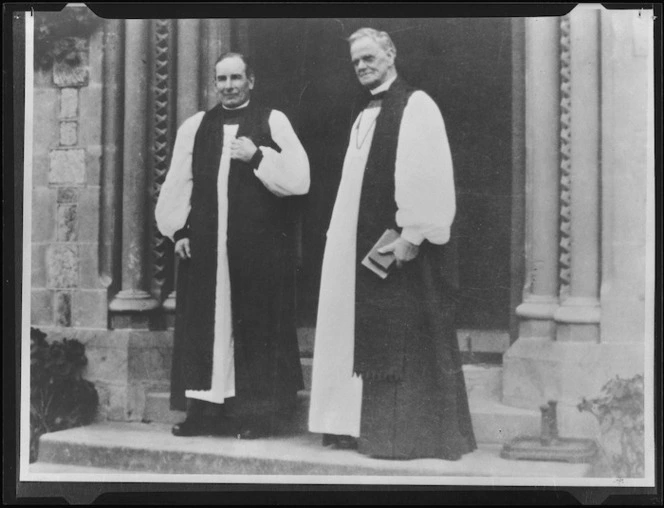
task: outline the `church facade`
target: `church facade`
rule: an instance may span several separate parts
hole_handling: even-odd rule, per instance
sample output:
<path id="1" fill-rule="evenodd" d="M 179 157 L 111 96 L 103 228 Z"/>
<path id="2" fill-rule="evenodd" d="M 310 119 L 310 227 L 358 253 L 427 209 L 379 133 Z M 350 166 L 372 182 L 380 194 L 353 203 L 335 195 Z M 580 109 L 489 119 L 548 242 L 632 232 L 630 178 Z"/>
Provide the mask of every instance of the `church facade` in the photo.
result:
<path id="1" fill-rule="evenodd" d="M 653 349 L 654 245 L 654 113 L 652 23 L 646 12 L 578 8 L 562 17 L 484 19 L 370 20 L 329 20 L 141 19 L 72 21 L 70 33 L 58 32 L 56 14 L 36 16 L 35 25 L 51 26 L 51 39 L 35 47 L 33 151 L 26 165 L 31 171 L 31 236 L 28 240 L 31 275 L 30 323 L 54 337 L 77 338 L 86 344 L 88 374 L 101 396 L 100 418 L 115 420 L 142 420 L 149 393 L 168 390 L 176 291 L 173 245 L 156 230 L 153 210 L 167 170 L 177 127 L 189 116 L 216 104 L 212 65 L 224 50 L 244 51 L 254 58 L 257 75 L 256 96 L 288 113 L 310 157 L 312 176 L 311 194 L 300 201 L 298 301 L 303 350 L 310 349 L 325 233 L 340 174 L 350 100 L 356 88 L 344 38 L 365 24 L 391 32 L 398 51 L 397 68 L 411 83 L 426 90 L 437 101 L 445 119 L 455 165 L 458 199 L 456 240 L 459 254 L 460 308 L 459 341 L 502 367 L 496 388 L 503 406 L 536 410 L 550 399 L 559 401 L 561 433 L 570 436 L 592 435 L 598 428 L 575 408 L 582 397 L 594 397 L 608 379 L 648 372 Z"/>

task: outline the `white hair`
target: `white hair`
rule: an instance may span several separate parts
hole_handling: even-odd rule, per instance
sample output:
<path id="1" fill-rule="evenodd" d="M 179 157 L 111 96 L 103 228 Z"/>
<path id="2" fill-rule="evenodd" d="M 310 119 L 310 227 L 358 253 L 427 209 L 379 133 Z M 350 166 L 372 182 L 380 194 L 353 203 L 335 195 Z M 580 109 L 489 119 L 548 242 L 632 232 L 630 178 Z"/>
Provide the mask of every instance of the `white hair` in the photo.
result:
<path id="1" fill-rule="evenodd" d="M 356 31 L 347 39 L 350 45 L 352 45 L 356 41 L 362 38 L 369 38 L 381 46 L 383 50 L 387 51 L 391 49 L 396 56 L 396 48 L 388 33 L 384 31 L 379 31 L 372 28 L 361 28 Z"/>

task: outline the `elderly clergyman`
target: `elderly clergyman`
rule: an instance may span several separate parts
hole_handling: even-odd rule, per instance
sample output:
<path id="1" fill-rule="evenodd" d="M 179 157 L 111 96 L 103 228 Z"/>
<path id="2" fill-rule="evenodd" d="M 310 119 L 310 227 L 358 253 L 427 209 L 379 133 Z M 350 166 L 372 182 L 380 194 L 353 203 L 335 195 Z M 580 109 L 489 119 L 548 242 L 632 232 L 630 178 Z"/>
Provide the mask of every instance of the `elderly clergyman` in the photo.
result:
<path id="1" fill-rule="evenodd" d="M 221 56 L 215 65 L 216 87 L 221 103 L 207 112 L 200 112 L 186 120 L 178 130 L 170 167 L 156 206 L 157 225 L 162 234 L 174 240 L 176 253 L 181 259 L 178 274 L 177 299 L 171 401 L 172 408 L 182 408 L 186 397 L 187 418 L 172 428 L 175 435 L 226 434 L 248 439 L 272 434 L 281 416 L 287 416 L 295 407 L 297 391 L 303 387 L 294 316 L 294 251 L 292 222 L 287 196 L 307 194 L 310 182 L 308 158 L 287 117 L 282 113 L 250 100 L 255 80 L 249 60 L 242 54 L 228 53 Z"/>
<path id="2" fill-rule="evenodd" d="M 342 177 L 329 227 L 323 265 L 314 352 L 309 431 L 323 434 L 323 445 L 357 449 L 368 456 L 395 459 L 427 457 L 455 460 L 476 448 L 453 319 L 452 276 L 444 270 L 447 245 L 456 209 L 452 161 L 443 119 L 435 102 L 424 92 L 410 86 L 398 76 L 395 66 L 396 49 L 387 33 L 365 28 L 349 37 L 351 60 L 360 83 L 369 93 L 351 128 Z M 395 268 L 383 279 L 360 262 L 388 228 L 397 232 L 396 238 L 380 250 L 395 257 Z"/>

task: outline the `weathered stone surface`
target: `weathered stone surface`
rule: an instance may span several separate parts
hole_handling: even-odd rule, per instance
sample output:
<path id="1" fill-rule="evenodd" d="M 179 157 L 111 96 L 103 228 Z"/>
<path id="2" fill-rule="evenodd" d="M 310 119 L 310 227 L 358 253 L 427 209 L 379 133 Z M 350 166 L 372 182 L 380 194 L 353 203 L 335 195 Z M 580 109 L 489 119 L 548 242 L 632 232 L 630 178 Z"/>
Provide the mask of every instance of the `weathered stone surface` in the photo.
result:
<path id="1" fill-rule="evenodd" d="M 60 122 L 60 144 L 64 146 L 73 146 L 77 144 L 78 138 L 78 123 L 71 121 Z"/>
<path id="2" fill-rule="evenodd" d="M 99 222 L 100 190 L 98 186 L 87 186 L 80 190 L 78 208 L 78 220 L 79 224 L 78 233 L 78 240 L 82 242 L 98 242 L 99 238 Z"/>
<path id="3" fill-rule="evenodd" d="M 31 243 L 31 288 L 46 288 L 47 275 L 46 264 L 46 250 L 49 244 L 37 243 Z"/>
<path id="4" fill-rule="evenodd" d="M 33 113 L 33 141 L 32 145 L 33 183 L 34 186 L 45 186 L 48 184 L 49 150 L 57 145 L 58 141 L 58 125 L 57 121 L 58 107 L 58 95 L 56 89 L 35 88 L 33 98 L 34 102 Z"/>
<path id="5" fill-rule="evenodd" d="M 124 421 L 126 416 L 127 398 L 127 390 L 125 385 L 120 385 L 112 383 L 102 382 L 94 382 L 99 397 L 98 420 Z"/>
<path id="6" fill-rule="evenodd" d="M 32 289 L 31 294 L 31 325 L 53 325 L 53 291 L 38 289 Z"/>
<path id="7" fill-rule="evenodd" d="M 51 245 L 47 250 L 46 255 L 47 277 L 47 286 L 50 288 L 70 288 L 77 287 L 79 280 L 79 268 L 78 251 L 76 246 L 68 245 Z"/>
<path id="8" fill-rule="evenodd" d="M 32 242 L 45 242 L 54 240 L 56 228 L 55 216 L 56 205 L 55 203 L 56 195 L 53 189 L 46 187 L 34 187 L 32 194 L 32 205 L 31 209 L 32 219 Z"/>
<path id="9" fill-rule="evenodd" d="M 74 204 L 61 204 L 57 206 L 57 233 L 56 240 L 62 242 L 69 242 L 77 240 L 77 206 Z"/>
<path id="10" fill-rule="evenodd" d="M 150 318 L 146 313 L 126 312 L 111 312 L 111 328 L 115 330 L 148 330 L 150 327 Z"/>
<path id="11" fill-rule="evenodd" d="M 80 290 L 74 294 L 73 325 L 78 327 L 93 328 L 107 328 L 107 296 L 105 290 Z"/>
<path id="12" fill-rule="evenodd" d="M 105 288 L 100 280 L 98 262 L 98 243 L 79 243 L 80 275 L 80 287 L 84 289 L 90 289 L 105 290 Z"/>
<path id="13" fill-rule="evenodd" d="M 106 340 L 106 345 L 98 342 L 86 344 L 86 355 L 88 359 L 88 364 L 86 370 L 85 377 L 94 382 L 101 381 L 118 385 L 126 385 L 128 382 L 127 374 L 128 360 L 128 352 L 126 345 L 118 347 L 114 347 L 110 344 L 110 340 Z"/>
<path id="14" fill-rule="evenodd" d="M 101 145 L 86 145 L 86 169 L 87 173 L 86 182 L 91 185 L 100 185 L 100 178 L 102 151 Z"/>
<path id="15" fill-rule="evenodd" d="M 312 475 L 427 476 L 433 479 L 451 477 L 484 477 L 487 482 L 495 482 L 496 478 L 516 478 L 529 477 L 535 482 L 547 479 L 559 482 L 567 478 L 583 478 L 588 471 L 590 465 L 548 462 L 509 460 L 500 458 L 500 445 L 482 445 L 475 452 L 465 455 L 458 461 L 427 459 L 404 461 L 388 461 L 364 456 L 352 450 L 334 450 L 320 446 L 320 436 L 316 434 L 287 434 L 268 439 L 239 440 L 234 437 L 220 437 L 204 436 L 189 438 L 174 437 L 168 424 L 116 423 L 106 422 L 44 435 L 40 443 L 39 461 L 57 463 L 123 469 L 129 474 L 133 472 L 209 474 L 273 474 Z"/>
<path id="16" fill-rule="evenodd" d="M 88 52 L 89 43 L 87 38 L 80 38 L 78 37 L 73 39 L 74 45 L 73 49 L 78 56 L 79 62 L 73 66 L 65 60 L 61 61 L 55 61 L 53 65 L 53 80 L 55 85 L 61 87 L 68 87 L 83 86 L 87 85 L 89 76 L 88 61 L 89 57 Z M 61 42 L 56 39 L 56 43 Z"/>
<path id="17" fill-rule="evenodd" d="M 153 348 L 131 348 L 128 357 L 128 370 L 130 379 L 135 380 L 155 380 L 168 381 L 170 378 L 170 374 L 172 358 L 172 348 Z"/>
<path id="18" fill-rule="evenodd" d="M 86 170 L 85 164 L 86 160 L 86 153 L 85 149 L 55 149 L 50 151 L 49 182 L 53 184 L 82 184 L 85 182 Z"/>
<path id="19" fill-rule="evenodd" d="M 551 400 L 558 400 L 560 434 L 565 437 L 592 437 L 597 428 L 591 418 L 577 411 L 576 406 L 583 397 L 590 398 L 599 395 L 602 386 L 616 375 L 627 378 L 639 373 L 643 374 L 644 364 L 644 352 L 641 344 L 637 342 L 611 343 L 562 342 L 540 339 L 519 339 L 503 357 L 503 402 L 508 405 L 529 409 L 535 409 Z"/>
<path id="20" fill-rule="evenodd" d="M 77 203 L 78 199 L 78 189 L 74 187 L 58 187 L 57 192 L 57 203 Z"/>
<path id="21" fill-rule="evenodd" d="M 72 309 L 71 292 L 56 291 L 55 296 L 55 322 L 57 326 L 67 327 L 71 326 L 71 313 Z"/>
<path id="22" fill-rule="evenodd" d="M 101 145 L 102 113 L 102 108 L 103 88 L 101 84 L 92 84 L 79 90 L 79 124 L 86 127 L 80 131 L 79 137 L 81 146 Z"/>
<path id="23" fill-rule="evenodd" d="M 64 88 L 61 90 L 60 103 L 60 113 L 59 117 L 63 119 L 66 118 L 75 118 L 78 116 L 79 102 L 79 92 L 77 88 Z"/>

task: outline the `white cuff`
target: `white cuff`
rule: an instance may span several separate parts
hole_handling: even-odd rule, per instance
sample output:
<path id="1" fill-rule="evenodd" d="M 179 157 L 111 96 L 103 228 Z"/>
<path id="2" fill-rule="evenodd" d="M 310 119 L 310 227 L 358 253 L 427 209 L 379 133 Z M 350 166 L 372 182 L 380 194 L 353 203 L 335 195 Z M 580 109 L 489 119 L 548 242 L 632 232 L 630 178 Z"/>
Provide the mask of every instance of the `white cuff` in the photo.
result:
<path id="1" fill-rule="evenodd" d="M 425 237 L 415 228 L 408 228 L 403 228 L 401 233 L 401 237 L 411 243 L 418 246 L 424 241 Z"/>

